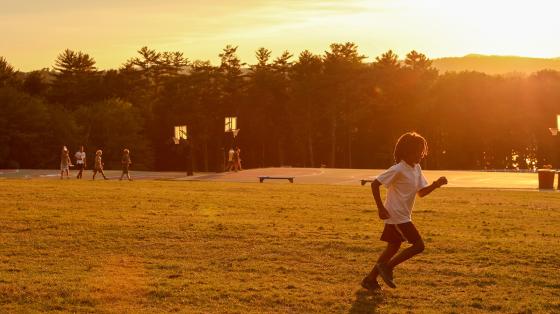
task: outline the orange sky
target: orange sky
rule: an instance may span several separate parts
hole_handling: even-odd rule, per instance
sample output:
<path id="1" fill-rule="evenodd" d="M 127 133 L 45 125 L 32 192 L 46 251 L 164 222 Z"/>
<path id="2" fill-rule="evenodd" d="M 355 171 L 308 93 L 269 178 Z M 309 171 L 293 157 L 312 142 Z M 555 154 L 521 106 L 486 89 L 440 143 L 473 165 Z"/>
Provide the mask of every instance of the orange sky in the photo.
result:
<path id="1" fill-rule="evenodd" d="M 160 51 L 181 51 L 190 59 L 210 60 L 217 65 L 219 51 L 228 44 L 239 46 L 239 55 L 245 63 L 255 63 L 254 51 L 260 47 L 271 49 L 275 57 L 286 49 L 296 55 L 306 48 L 318 54 L 327 49 L 330 43 L 352 41 L 359 45 L 361 52 L 371 59 L 390 49 L 402 56 L 413 49 L 424 53 L 429 57 L 460 56 L 471 53 L 541 57 L 560 57 L 560 42 L 556 34 L 560 27 L 560 2 L 540 0 L 525 1 L 479 0 L 462 1 L 446 0 L 351 0 L 337 1 L 315 0 L 210 0 L 204 1 L 154 0 L 98 0 L 94 1 L 44 0 L 0 0 L 0 56 L 4 56 L 15 68 L 26 71 L 52 66 L 57 55 L 66 48 L 86 52 L 95 58 L 100 69 L 117 68 L 144 45 Z"/>

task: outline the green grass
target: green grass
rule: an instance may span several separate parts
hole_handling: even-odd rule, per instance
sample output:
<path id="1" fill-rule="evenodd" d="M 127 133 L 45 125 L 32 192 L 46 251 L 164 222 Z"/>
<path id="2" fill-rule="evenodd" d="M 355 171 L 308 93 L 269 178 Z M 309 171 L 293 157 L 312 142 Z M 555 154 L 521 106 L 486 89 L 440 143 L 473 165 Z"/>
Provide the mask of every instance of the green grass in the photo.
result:
<path id="1" fill-rule="evenodd" d="M 122 182 L 114 181 L 0 180 L 0 312 L 62 311 L 67 312 L 114 312 L 261 313 L 282 312 L 305 313 L 317 312 L 340 313 L 472 313 L 502 312 L 515 313 L 560 313 L 560 193 L 458 189 L 445 188 L 417 201 L 413 219 L 426 241 L 426 251 L 395 270 L 396 290 L 385 289 L 384 296 L 371 295 L 359 288 L 359 282 L 369 271 L 384 246 L 378 239 L 382 229 L 368 187 L 305 185 L 274 183 L 254 184 L 150 181 Z"/>

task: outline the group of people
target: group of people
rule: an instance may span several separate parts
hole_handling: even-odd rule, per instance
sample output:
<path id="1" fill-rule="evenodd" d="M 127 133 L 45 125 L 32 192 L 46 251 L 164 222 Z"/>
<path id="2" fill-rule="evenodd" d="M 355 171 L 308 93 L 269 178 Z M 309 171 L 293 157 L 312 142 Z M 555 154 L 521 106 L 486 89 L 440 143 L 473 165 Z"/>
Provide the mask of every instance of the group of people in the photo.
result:
<path id="1" fill-rule="evenodd" d="M 241 163 L 240 153 L 240 149 L 238 146 L 234 146 L 229 149 L 228 154 L 228 160 L 227 171 L 232 171 L 236 172 L 242 170 Z"/>
<path id="2" fill-rule="evenodd" d="M 78 173 L 76 177 L 78 179 L 82 179 L 83 175 L 83 170 L 85 170 L 87 166 L 86 158 L 86 154 L 82 145 L 80 148 L 74 155 L 74 157 L 76 162 L 74 166 L 70 157 L 68 148 L 64 145 L 61 152 L 61 158 L 60 167 L 61 171 L 60 175 L 60 179 L 64 179 L 64 173 L 69 180 L 70 172 L 70 168 L 75 166 Z M 130 149 L 125 148 L 121 159 L 122 173 L 120 179 L 121 181 L 125 175 L 130 182 L 132 180 L 129 174 L 129 168 L 132 164 L 130 156 Z M 96 151 L 93 172 L 92 180 L 95 180 L 97 173 L 101 174 L 105 180 L 108 180 L 104 172 L 104 164 L 102 161 L 102 157 L 103 151 L 100 149 Z"/>

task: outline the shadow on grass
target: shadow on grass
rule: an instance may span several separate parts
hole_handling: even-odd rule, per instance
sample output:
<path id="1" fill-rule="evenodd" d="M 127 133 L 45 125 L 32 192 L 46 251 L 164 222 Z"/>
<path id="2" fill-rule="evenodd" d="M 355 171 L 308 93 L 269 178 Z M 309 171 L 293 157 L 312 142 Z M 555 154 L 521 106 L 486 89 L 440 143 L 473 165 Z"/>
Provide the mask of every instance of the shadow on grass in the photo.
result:
<path id="1" fill-rule="evenodd" d="M 377 293 L 373 293 L 366 290 L 361 289 L 356 292 L 356 299 L 349 310 L 349 314 L 370 313 L 377 313 L 378 306 L 384 301 L 384 297 L 382 292 Z"/>

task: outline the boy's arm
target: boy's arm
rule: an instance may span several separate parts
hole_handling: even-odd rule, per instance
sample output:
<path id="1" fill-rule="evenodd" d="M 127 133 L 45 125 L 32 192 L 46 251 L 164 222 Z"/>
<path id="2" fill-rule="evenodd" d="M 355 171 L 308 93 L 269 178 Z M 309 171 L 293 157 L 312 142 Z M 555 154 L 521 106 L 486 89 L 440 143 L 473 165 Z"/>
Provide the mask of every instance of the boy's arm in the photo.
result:
<path id="1" fill-rule="evenodd" d="M 429 194 L 434 190 L 448 183 L 446 177 L 440 177 L 439 179 L 435 181 L 430 185 L 426 187 L 421 189 L 418 191 L 418 195 L 421 197 L 423 197 Z"/>
<path id="2" fill-rule="evenodd" d="M 378 188 L 382 185 L 381 184 L 376 178 L 371 184 L 371 186 L 372 194 L 378 209 L 378 214 L 380 219 L 386 219 L 390 218 L 389 212 L 387 210 L 382 202 L 380 194 L 380 189 Z"/>

